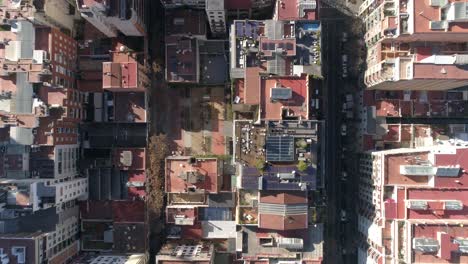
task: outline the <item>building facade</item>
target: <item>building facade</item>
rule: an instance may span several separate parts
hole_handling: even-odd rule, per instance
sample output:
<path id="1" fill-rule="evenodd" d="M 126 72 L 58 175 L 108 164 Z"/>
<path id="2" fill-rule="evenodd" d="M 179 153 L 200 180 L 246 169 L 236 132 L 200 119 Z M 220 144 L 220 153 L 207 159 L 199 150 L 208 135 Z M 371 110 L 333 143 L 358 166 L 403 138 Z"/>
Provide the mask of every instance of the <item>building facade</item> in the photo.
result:
<path id="1" fill-rule="evenodd" d="M 358 230 L 362 238 L 358 254 L 359 263 L 397 263 L 403 261 L 409 263 L 462 263 L 467 262 L 463 243 L 467 233 L 465 214 L 466 194 L 468 190 L 463 186 L 466 179 L 465 167 L 467 151 L 466 147 L 456 146 L 446 141 L 447 145 L 421 148 L 385 150 L 363 154 L 360 161 L 359 203 Z"/>

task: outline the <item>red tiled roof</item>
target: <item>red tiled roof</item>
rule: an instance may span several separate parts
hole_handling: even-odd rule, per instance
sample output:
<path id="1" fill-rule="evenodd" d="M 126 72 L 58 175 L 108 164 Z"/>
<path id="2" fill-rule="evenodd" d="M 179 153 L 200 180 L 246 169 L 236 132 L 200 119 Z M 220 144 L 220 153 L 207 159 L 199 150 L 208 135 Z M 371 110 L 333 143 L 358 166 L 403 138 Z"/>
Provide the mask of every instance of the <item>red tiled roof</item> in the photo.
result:
<path id="1" fill-rule="evenodd" d="M 260 203 L 282 204 L 300 204 L 307 203 L 307 193 L 302 191 L 262 191 L 260 194 Z"/>
<path id="2" fill-rule="evenodd" d="M 306 229 L 307 227 L 307 214 L 295 215 L 284 216 L 280 215 L 264 214 L 259 214 L 259 228 L 278 230 L 285 230 Z"/>

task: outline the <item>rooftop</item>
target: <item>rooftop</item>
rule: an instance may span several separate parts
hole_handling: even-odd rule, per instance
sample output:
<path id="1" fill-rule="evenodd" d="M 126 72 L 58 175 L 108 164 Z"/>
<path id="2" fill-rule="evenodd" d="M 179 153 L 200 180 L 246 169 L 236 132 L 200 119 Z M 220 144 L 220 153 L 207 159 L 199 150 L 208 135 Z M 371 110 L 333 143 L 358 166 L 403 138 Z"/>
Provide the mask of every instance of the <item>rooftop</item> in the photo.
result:
<path id="1" fill-rule="evenodd" d="M 309 91 L 307 74 L 300 77 L 285 77 L 261 78 L 260 82 L 261 84 L 261 100 L 262 118 L 268 120 L 290 119 L 295 118 L 305 120 L 309 119 L 308 112 L 308 92 Z M 282 90 L 289 92 L 290 96 L 280 98 L 275 96 L 276 91 L 281 92 Z"/>
<path id="2" fill-rule="evenodd" d="M 207 32 L 206 27 L 207 19 L 205 11 L 200 10 L 186 9 L 174 9 L 166 11 L 166 35 L 182 35 L 201 36 L 205 37 Z"/>
<path id="3" fill-rule="evenodd" d="M 147 123 L 93 123 L 91 124 L 86 124 L 81 127 L 85 138 L 83 139 L 85 148 L 107 148 L 114 147 L 129 148 L 127 147 L 136 148 L 144 148 L 147 144 Z"/>
<path id="4" fill-rule="evenodd" d="M 170 36 L 166 38 L 166 79 L 168 82 L 181 83 L 198 83 L 199 79 L 199 68 L 198 45 L 197 40 L 193 38 Z"/>
<path id="5" fill-rule="evenodd" d="M 276 2 L 275 13 L 275 17 L 279 20 L 293 20 L 300 19 L 317 20 L 317 5 L 318 1 L 312 0 L 290 0 L 288 1 L 280 1 Z"/>
<path id="6" fill-rule="evenodd" d="M 208 264 L 212 263 L 215 254 L 214 249 L 214 245 L 210 242 L 204 241 L 182 240 L 176 240 L 164 244 L 159 252 L 156 256 L 156 264 L 165 264 L 187 262 L 195 262 L 198 264 Z"/>
<path id="7" fill-rule="evenodd" d="M 468 184 L 468 175 L 463 172 L 452 177 L 450 177 L 434 173 L 434 169 L 441 170 L 445 168 L 451 168 L 460 171 L 468 167 L 467 161 L 464 157 L 468 155 L 468 148 L 449 146 L 432 146 L 434 147 L 417 148 L 410 151 L 406 149 L 400 153 L 391 154 L 387 154 L 385 158 L 386 171 L 385 172 L 385 184 L 394 185 L 405 185 L 426 186 L 436 188 L 459 188 Z M 411 172 L 419 174 L 412 176 L 409 172 L 402 174 L 402 168 L 403 166 L 410 167 L 412 166 L 421 168 L 421 174 L 419 172 Z"/>
<path id="8" fill-rule="evenodd" d="M 103 62 L 103 88 L 137 88 L 137 63 L 133 62 L 124 62 L 120 63 L 110 62 Z"/>
<path id="9" fill-rule="evenodd" d="M 285 230 L 305 229 L 308 225 L 307 192 L 295 191 L 288 192 L 280 191 L 269 191 L 265 192 L 260 192 L 259 215 L 259 227 L 264 229 Z"/>
<path id="10" fill-rule="evenodd" d="M 144 222 L 144 201 L 127 201 L 107 200 L 105 201 L 85 201 L 80 203 L 80 216 L 82 219 L 93 220 L 100 220 L 107 221 L 120 222 L 133 223 Z"/>
<path id="11" fill-rule="evenodd" d="M 298 261 L 318 261 L 323 259 L 323 225 L 318 224 L 313 226 L 310 226 L 305 230 L 274 231 L 244 226 L 241 231 L 241 239 L 247 242 L 242 246 L 242 254 L 243 258 L 251 261 L 268 258 L 276 258 L 280 257 Z M 280 239 L 284 239 L 294 245 L 288 246 L 279 246 Z M 297 249 L 302 253 L 302 258 L 297 256 Z"/>
<path id="12" fill-rule="evenodd" d="M 455 225 L 436 225 L 427 224 L 423 225 L 412 225 L 413 233 L 413 238 L 425 238 L 434 240 L 437 244 L 438 248 L 435 252 L 422 252 L 411 249 L 411 252 L 414 259 L 414 263 L 466 263 L 468 260 L 468 256 L 464 253 L 466 249 L 461 247 L 463 242 L 457 239 L 462 239 L 468 237 L 468 228 L 466 227 Z M 462 245 L 466 248 L 466 243 Z"/>
<path id="13" fill-rule="evenodd" d="M 279 204 L 304 204 L 308 202 L 307 197 L 307 192 L 301 191 L 287 191 L 289 192 L 281 191 L 263 191 L 261 192 L 260 193 L 260 202 L 262 203 Z"/>
<path id="14" fill-rule="evenodd" d="M 145 254 L 133 254 L 129 255 L 121 254 L 116 254 L 104 253 L 99 255 L 87 253 L 81 253 L 78 257 L 72 260 L 71 264 L 106 264 L 110 263 L 119 264 L 140 264 L 148 258 Z"/>
<path id="15" fill-rule="evenodd" d="M 220 182 L 220 174 L 218 160 L 215 158 L 205 158 L 201 159 L 189 157 L 170 157 L 166 159 L 166 192 L 172 192 L 181 193 L 205 191 L 209 193 L 217 193 L 220 187 L 219 180 Z"/>
<path id="16" fill-rule="evenodd" d="M 113 165 L 122 170 L 145 170 L 145 158 L 146 160 L 145 154 L 146 152 L 144 148 L 121 148 L 119 149 L 114 149 L 113 160 Z"/>
<path id="17" fill-rule="evenodd" d="M 145 94 L 142 92 L 120 92 L 113 94 L 114 100 L 114 117 L 115 121 L 120 122 L 146 122 L 146 113 Z"/>

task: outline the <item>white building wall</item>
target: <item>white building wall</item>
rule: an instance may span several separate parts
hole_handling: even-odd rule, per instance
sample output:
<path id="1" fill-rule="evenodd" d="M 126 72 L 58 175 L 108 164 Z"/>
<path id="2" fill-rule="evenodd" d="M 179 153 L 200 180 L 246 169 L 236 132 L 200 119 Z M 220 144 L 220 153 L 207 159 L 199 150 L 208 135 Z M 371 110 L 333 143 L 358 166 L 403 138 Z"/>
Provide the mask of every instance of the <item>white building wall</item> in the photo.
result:
<path id="1" fill-rule="evenodd" d="M 49 259 L 53 256 L 59 253 L 59 250 L 53 255 L 53 248 L 57 246 L 64 241 L 65 241 L 76 236 L 78 232 L 79 224 L 79 218 L 74 216 L 67 219 L 61 223 L 57 225 L 55 231 L 47 233 L 47 239 L 46 250 Z"/>
<path id="2" fill-rule="evenodd" d="M 225 34 L 226 32 L 226 14 L 223 1 L 213 0 L 207 0 L 206 5 L 206 11 L 211 31 L 215 34 Z"/>
<path id="3" fill-rule="evenodd" d="M 63 203 L 76 199 L 80 198 L 81 199 L 86 199 L 88 195 L 88 182 L 87 178 L 79 178 L 72 180 L 53 184 L 53 186 L 56 186 L 56 205 L 58 206 Z"/>
<path id="4" fill-rule="evenodd" d="M 54 178 L 59 179 L 70 177 L 70 178 L 75 176 L 78 174 L 77 165 L 78 153 L 79 149 L 79 145 L 75 144 L 76 145 L 56 145 L 54 151 L 55 168 L 54 169 Z"/>

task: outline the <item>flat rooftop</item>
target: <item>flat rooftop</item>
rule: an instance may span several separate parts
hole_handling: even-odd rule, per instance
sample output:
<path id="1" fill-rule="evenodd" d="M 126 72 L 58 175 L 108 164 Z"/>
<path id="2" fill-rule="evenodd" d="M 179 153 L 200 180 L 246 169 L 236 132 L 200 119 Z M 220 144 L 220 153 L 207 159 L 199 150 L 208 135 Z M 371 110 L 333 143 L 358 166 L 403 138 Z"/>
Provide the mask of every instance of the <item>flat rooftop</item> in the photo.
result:
<path id="1" fill-rule="evenodd" d="M 267 78 L 261 78 L 260 82 L 261 82 L 262 118 L 266 120 L 275 120 L 295 118 L 304 120 L 308 120 L 308 80 L 307 75 L 303 75 L 300 77 L 289 77 Z M 274 99 L 272 92 L 274 88 L 282 88 L 291 90 L 292 96 L 287 99 Z"/>
<path id="2" fill-rule="evenodd" d="M 220 177 L 220 172 L 218 169 L 218 160 L 215 158 L 200 159 L 188 157 L 170 157 L 166 159 L 166 192 L 185 193 L 191 192 L 196 192 L 203 190 L 210 193 L 218 193 Z M 195 187 L 194 191 L 189 189 Z"/>
<path id="3" fill-rule="evenodd" d="M 146 122 L 146 116 L 145 93 L 143 92 L 118 92 L 113 94 L 114 100 L 114 117 L 115 121 L 120 122 L 127 122 L 131 123 L 138 122 Z"/>
<path id="4" fill-rule="evenodd" d="M 174 9 L 172 10 L 166 10 L 165 20 L 166 26 L 166 35 L 177 35 L 181 34 L 186 35 L 196 35 L 205 36 L 207 32 L 207 19 L 205 11 L 201 10 L 185 9 Z"/>
<path id="5" fill-rule="evenodd" d="M 295 238 L 302 239 L 303 243 L 303 246 L 301 250 L 302 254 L 302 260 L 309 260 L 307 261 L 316 260 L 321 260 L 323 257 L 323 224 L 318 224 L 314 226 L 310 226 L 305 230 L 273 231 L 251 227 L 244 226 L 241 231 L 242 233 L 242 239 L 246 242 L 243 248 L 242 253 L 243 257 L 254 260 L 257 260 L 265 258 L 275 258 L 280 257 L 298 260 L 296 252 L 285 248 L 264 246 L 259 243 L 259 238 L 271 238 L 275 239 L 280 238 Z"/>
<path id="6" fill-rule="evenodd" d="M 468 228 L 457 225 L 436 225 L 427 224 L 423 225 L 412 225 L 411 227 L 413 231 L 413 238 L 429 238 L 437 241 L 439 248 L 436 252 L 430 253 L 424 253 L 411 249 L 411 252 L 414 259 L 414 263 L 468 263 L 468 256 L 465 254 L 460 254 L 459 250 L 459 244 L 454 241 L 455 238 L 464 238 L 468 237 Z"/>
<path id="7" fill-rule="evenodd" d="M 316 20 L 317 16 L 316 11 L 319 1 L 303 0 L 291 0 L 287 1 L 276 2 L 276 14 L 279 20 L 294 20 L 299 19 Z M 312 4 L 312 2 L 316 3 L 315 4 L 315 8 L 308 8 L 302 9 L 302 13 L 300 8 L 300 4 Z M 310 5 L 308 6 L 314 6 Z"/>
<path id="8" fill-rule="evenodd" d="M 125 89 L 132 88 L 137 88 L 138 83 L 137 80 L 138 74 L 138 70 L 137 63 L 133 62 L 123 62 L 119 63 L 113 62 L 103 62 L 103 82 L 102 84 L 104 89 L 109 88 L 121 88 Z"/>
<path id="9" fill-rule="evenodd" d="M 145 170 L 145 165 L 146 155 L 145 157 L 146 152 L 144 148 L 120 148 L 118 149 L 114 149 L 113 158 L 113 165 L 122 170 Z"/>
<path id="10" fill-rule="evenodd" d="M 185 37 L 179 37 L 171 36 L 166 38 L 166 79 L 168 82 L 181 83 L 197 83 L 199 80 L 199 71 L 198 44 L 196 39 L 192 39 Z"/>

